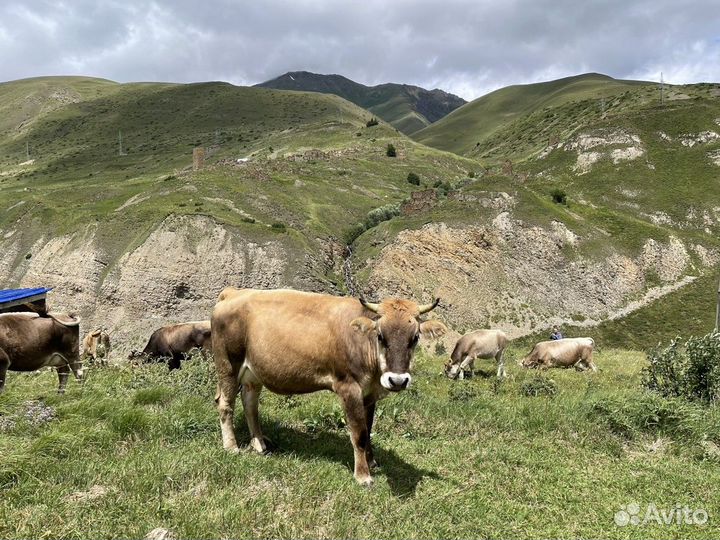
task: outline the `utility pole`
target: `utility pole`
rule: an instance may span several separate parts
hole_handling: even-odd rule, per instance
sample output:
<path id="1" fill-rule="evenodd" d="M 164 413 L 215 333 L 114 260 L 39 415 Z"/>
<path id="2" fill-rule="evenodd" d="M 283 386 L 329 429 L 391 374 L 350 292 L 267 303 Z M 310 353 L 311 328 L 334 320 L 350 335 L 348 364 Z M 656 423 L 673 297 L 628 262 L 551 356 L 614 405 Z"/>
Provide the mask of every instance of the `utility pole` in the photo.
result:
<path id="1" fill-rule="evenodd" d="M 719 281 L 717 294 L 718 296 L 717 301 L 716 316 L 715 331 L 716 333 L 720 331 L 720 283 Z"/>

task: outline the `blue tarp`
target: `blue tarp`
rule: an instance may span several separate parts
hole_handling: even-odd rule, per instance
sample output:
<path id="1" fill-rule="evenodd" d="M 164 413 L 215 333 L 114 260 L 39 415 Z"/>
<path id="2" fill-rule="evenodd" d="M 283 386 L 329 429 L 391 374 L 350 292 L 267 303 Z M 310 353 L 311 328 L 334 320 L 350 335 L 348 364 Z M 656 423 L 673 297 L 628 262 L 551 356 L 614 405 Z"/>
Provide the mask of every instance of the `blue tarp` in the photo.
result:
<path id="1" fill-rule="evenodd" d="M 53 289 L 51 288 L 25 288 L 21 289 L 12 289 L 0 290 L 0 308 L 4 303 L 15 302 L 28 298 L 28 299 L 36 296 L 45 294 Z"/>

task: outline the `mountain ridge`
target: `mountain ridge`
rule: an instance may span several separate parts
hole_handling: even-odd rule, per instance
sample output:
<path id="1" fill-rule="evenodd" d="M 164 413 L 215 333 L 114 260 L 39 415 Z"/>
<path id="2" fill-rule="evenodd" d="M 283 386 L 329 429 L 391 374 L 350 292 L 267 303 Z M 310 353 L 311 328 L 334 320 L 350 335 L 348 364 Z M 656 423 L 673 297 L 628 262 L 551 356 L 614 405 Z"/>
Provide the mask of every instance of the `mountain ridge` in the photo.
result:
<path id="1" fill-rule="evenodd" d="M 336 94 L 372 112 L 406 134 L 410 134 L 442 118 L 467 102 L 463 99 L 440 89 L 428 90 L 418 86 L 398 83 L 385 83 L 373 86 L 364 85 L 339 74 L 318 74 L 306 71 L 292 71 L 254 86 L 282 90 L 307 91 Z"/>

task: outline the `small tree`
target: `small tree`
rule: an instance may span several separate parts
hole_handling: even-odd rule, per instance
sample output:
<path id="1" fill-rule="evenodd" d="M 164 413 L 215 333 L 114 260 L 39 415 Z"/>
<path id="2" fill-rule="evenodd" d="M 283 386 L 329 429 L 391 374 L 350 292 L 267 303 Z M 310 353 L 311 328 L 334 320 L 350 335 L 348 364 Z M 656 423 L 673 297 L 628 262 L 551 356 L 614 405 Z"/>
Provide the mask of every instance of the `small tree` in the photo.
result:
<path id="1" fill-rule="evenodd" d="M 390 144 L 387 145 L 386 154 L 389 157 L 396 157 L 397 155 L 396 149 L 395 149 L 394 145 L 390 143 Z"/>
<path id="2" fill-rule="evenodd" d="M 563 190 L 558 188 L 554 188 L 550 193 L 553 200 L 556 204 L 562 204 L 567 205 L 567 193 Z"/>
<path id="3" fill-rule="evenodd" d="M 366 127 L 370 127 L 378 125 L 379 123 L 377 119 L 378 118 L 372 117 L 371 119 L 367 121 L 366 126 Z"/>
<path id="4" fill-rule="evenodd" d="M 411 184 L 418 186 L 420 185 L 420 178 L 416 173 L 412 172 L 410 172 L 407 177 L 407 181 Z"/>

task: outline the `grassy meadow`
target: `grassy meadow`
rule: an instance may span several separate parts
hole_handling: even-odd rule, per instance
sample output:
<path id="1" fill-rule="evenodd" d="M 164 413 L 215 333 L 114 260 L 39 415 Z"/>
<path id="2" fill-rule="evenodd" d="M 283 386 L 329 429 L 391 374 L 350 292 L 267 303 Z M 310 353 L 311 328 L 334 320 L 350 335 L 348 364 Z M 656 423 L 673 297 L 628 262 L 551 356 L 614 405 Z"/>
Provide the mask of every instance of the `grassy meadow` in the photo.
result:
<path id="1" fill-rule="evenodd" d="M 180 538 L 489 538 L 513 537 L 706 538 L 719 534 L 720 410 L 648 394 L 640 387 L 643 353 L 606 349 L 595 357 L 601 371 L 595 374 L 560 369 L 542 373 L 520 369 L 516 362 L 523 350 L 509 351 L 509 380 L 497 382 L 491 362 L 478 360 L 474 379 L 453 382 L 441 375 L 444 358 L 422 354 L 416 359 L 414 386 L 379 403 L 373 441 L 380 468 L 370 489 L 359 487 L 352 478 L 352 450 L 337 397 L 329 393 L 284 397 L 265 392 L 261 399 L 261 422 L 279 450 L 267 458 L 247 451 L 232 456 L 221 449 L 218 417 L 214 407 L 214 368 L 199 358 L 187 361 L 180 372 L 168 373 L 164 365 L 91 368 L 84 386 L 72 381 L 65 396 L 57 396 L 55 373 L 11 374 L 0 401 L 0 538 L 141 538 L 157 527 L 169 529 Z M 677 505 L 706 510 L 710 518 L 705 525 L 615 525 L 614 517 L 624 504 L 673 510 Z M 241 442 L 249 439 L 240 406 L 235 422 Z"/>

